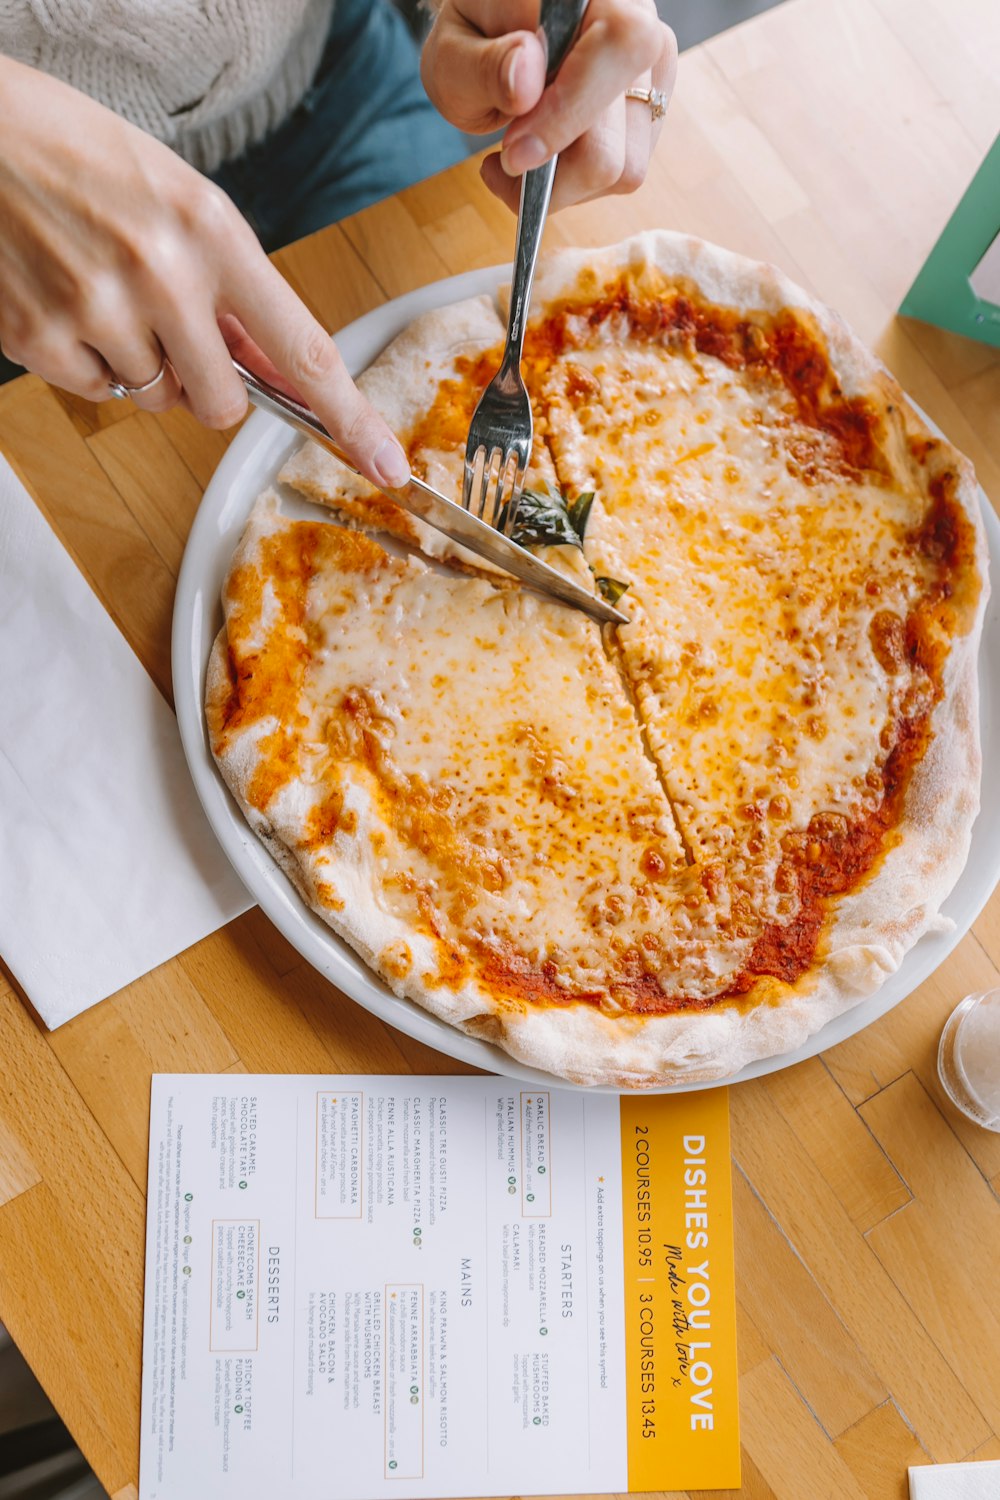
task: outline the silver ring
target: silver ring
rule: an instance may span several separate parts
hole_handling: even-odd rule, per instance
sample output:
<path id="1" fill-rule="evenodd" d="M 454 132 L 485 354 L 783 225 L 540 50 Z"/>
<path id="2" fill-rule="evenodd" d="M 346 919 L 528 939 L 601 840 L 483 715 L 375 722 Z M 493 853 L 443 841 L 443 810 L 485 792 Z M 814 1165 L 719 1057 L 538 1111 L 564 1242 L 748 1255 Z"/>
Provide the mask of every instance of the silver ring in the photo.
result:
<path id="1" fill-rule="evenodd" d="M 167 358 L 163 355 L 158 371 L 150 380 L 143 384 L 136 386 L 127 385 L 116 377 L 108 382 L 110 393 L 116 399 L 122 399 L 147 392 L 152 389 L 163 379 L 167 365 Z"/>
<path id="2" fill-rule="evenodd" d="M 652 121 L 656 121 L 665 115 L 668 104 L 668 95 L 663 91 L 651 88 L 630 88 L 625 91 L 625 98 L 635 100 L 647 104 L 650 110 Z"/>

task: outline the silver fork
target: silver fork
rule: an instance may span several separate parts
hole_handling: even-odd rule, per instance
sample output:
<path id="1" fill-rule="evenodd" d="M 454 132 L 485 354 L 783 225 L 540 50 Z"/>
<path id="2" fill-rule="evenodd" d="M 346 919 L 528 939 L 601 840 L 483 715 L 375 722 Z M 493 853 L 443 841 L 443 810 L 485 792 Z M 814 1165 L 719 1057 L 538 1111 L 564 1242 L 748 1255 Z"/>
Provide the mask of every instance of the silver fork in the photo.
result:
<path id="1" fill-rule="evenodd" d="M 469 431 L 464 470 L 463 507 L 511 537 L 532 447 L 533 423 L 530 401 L 520 371 L 524 333 L 534 272 L 557 164 L 556 155 L 547 164 L 523 173 L 506 342 L 500 368 L 484 392 L 474 412 Z M 548 54 L 547 84 L 552 81 L 575 36 L 588 0 L 542 0 L 540 22 L 546 38 Z"/>

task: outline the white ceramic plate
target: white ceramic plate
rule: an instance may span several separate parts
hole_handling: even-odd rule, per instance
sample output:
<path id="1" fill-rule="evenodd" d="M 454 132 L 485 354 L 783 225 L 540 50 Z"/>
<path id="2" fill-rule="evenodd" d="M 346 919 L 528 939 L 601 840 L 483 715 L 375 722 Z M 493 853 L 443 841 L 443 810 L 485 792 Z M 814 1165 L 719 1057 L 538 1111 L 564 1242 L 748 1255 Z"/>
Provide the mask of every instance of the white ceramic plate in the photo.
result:
<path id="1" fill-rule="evenodd" d="M 385 1021 L 430 1046 L 468 1064 L 536 1082 L 552 1083 L 548 1075 L 519 1063 L 498 1048 L 455 1029 L 408 1001 L 400 1000 L 306 905 L 250 829 L 220 776 L 209 748 L 203 710 L 205 673 L 211 646 L 222 623 L 220 588 L 255 498 L 273 479 L 300 437 L 275 418 L 257 411 L 238 434 L 210 482 L 190 532 L 176 593 L 172 641 L 175 702 L 183 744 L 196 788 L 215 833 L 239 875 L 262 908 L 295 948 L 339 989 Z M 952 932 L 925 935 L 905 958 L 899 970 L 875 994 L 831 1021 L 796 1051 L 753 1062 L 726 1082 L 740 1081 L 783 1068 L 814 1055 L 862 1030 L 906 997 L 941 964 L 975 920 L 1000 876 L 1000 778 L 989 773 L 1000 761 L 1000 599 L 995 591 L 987 612 L 980 663 L 982 752 L 987 773 L 967 866 L 942 910 L 956 923 Z M 504 268 L 490 268 L 438 282 L 381 306 L 337 334 L 339 350 L 353 374 L 362 371 L 393 337 L 422 312 L 484 292 L 493 293 L 507 274 Z M 995 578 L 1000 564 L 1000 525 L 984 494 L 982 500 Z M 288 513 L 316 516 L 315 508 L 289 500 Z M 700 1085 L 678 1085 L 663 1091 L 676 1092 Z"/>

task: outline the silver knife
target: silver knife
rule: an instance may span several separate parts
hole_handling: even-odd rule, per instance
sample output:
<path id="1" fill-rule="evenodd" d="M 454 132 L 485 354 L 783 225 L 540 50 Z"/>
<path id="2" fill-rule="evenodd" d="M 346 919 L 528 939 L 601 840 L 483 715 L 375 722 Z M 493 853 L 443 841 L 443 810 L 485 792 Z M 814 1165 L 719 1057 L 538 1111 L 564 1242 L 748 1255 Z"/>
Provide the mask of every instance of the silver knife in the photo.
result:
<path id="1" fill-rule="evenodd" d="M 539 591 L 582 610 L 601 623 L 627 624 L 629 617 L 600 597 L 589 594 L 586 590 L 418 478 L 413 476 L 403 488 L 375 485 L 388 498 L 449 537 Z M 366 479 L 343 452 L 312 411 L 260 378 L 234 359 L 232 363 L 243 381 L 252 404 L 275 415 L 321 444 L 354 475 Z"/>

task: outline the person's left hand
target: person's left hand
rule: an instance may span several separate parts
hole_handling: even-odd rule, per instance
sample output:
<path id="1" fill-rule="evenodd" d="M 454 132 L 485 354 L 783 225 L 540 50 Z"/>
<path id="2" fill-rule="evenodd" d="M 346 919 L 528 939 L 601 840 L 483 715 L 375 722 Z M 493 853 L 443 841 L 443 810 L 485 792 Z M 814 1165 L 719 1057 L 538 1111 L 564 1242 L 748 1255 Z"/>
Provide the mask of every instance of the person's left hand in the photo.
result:
<path id="1" fill-rule="evenodd" d="M 488 187 L 515 211 L 518 205 L 520 174 L 560 153 L 551 206 L 557 208 L 610 193 L 632 191 L 643 182 L 661 125 L 644 101 L 624 99 L 627 87 L 651 87 L 670 96 L 676 71 L 677 49 L 673 33 L 657 16 L 653 0 L 590 0 L 579 33 L 554 82 L 545 89 L 546 53 L 538 32 L 539 0 L 443 0 L 423 52 L 422 77 L 430 98 L 446 118 L 465 132 L 484 133 L 507 127 L 500 151 L 485 158 L 481 173 Z"/>

